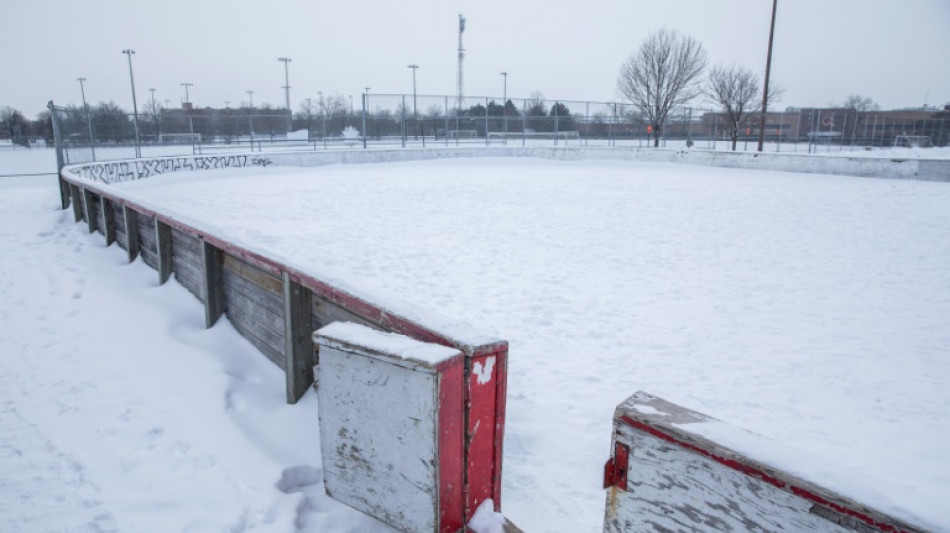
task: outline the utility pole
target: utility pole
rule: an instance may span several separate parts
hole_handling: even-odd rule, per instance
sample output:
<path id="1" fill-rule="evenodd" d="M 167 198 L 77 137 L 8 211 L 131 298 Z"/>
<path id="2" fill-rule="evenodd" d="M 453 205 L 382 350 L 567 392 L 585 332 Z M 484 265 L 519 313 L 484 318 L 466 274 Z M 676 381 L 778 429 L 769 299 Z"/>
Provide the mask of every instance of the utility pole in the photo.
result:
<path id="1" fill-rule="evenodd" d="M 130 81 L 133 100 L 134 123 L 135 131 L 135 147 L 136 159 L 141 157 L 140 139 L 139 136 L 139 126 L 137 110 L 137 104 L 131 58 L 135 51 L 131 49 L 126 49 L 121 52 L 127 55 L 130 74 Z"/>
<path id="2" fill-rule="evenodd" d="M 284 63 L 285 73 L 285 84 L 283 87 L 285 90 L 285 98 L 286 108 L 288 112 L 288 132 L 290 131 L 291 127 L 292 114 L 290 104 L 289 87 L 289 70 L 288 65 L 290 61 L 291 63 L 291 58 L 287 57 L 281 57 L 277 60 Z"/>
<path id="3" fill-rule="evenodd" d="M 413 89 L 413 126 L 415 134 L 415 139 L 418 140 L 417 108 L 416 83 L 416 70 L 420 67 L 416 64 L 411 64 L 406 67 L 412 69 Z"/>
<path id="4" fill-rule="evenodd" d="M 768 100 L 771 64 L 775 21 L 777 4 L 777 0 L 773 0 L 770 30 L 769 36 L 767 58 L 763 89 L 762 108 L 760 120 L 759 137 L 757 151 L 763 152 L 764 138 Z"/>
<path id="5" fill-rule="evenodd" d="M 84 83 L 87 79 L 83 77 L 77 78 L 80 83 L 83 105 L 86 116 L 89 134 L 91 151 L 92 155 L 92 160 L 95 161 L 95 144 L 92 125 L 88 106 L 86 102 L 84 91 Z"/>
<path id="6" fill-rule="evenodd" d="M 458 50 L 458 61 L 457 84 L 457 99 L 456 106 L 458 111 L 460 112 L 464 103 L 463 76 L 463 63 L 464 59 L 463 34 L 465 30 L 466 19 L 460 12 L 459 17 Z"/>
<path id="7" fill-rule="evenodd" d="M 367 123 L 366 119 L 369 96 L 370 87 L 365 87 L 365 90 L 362 96 L 362 126 L 363 148 L 366 149 L 367 147 Z"/>
<path id="8" fill-rule="evenodd" d="M 253 110 L 253 95 L 255 91 L 251 90 L 247 90 L 246 92 L 249 96 L 249 108 Z"/>

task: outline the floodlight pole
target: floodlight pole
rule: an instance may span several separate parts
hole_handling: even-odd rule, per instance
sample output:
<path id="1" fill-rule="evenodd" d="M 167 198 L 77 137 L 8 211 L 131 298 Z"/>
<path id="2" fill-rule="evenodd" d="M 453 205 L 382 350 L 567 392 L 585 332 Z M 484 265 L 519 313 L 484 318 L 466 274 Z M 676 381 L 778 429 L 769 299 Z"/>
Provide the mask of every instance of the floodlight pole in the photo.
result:
<path id="1" fill-rule="evenodd" d="M 290 131 L 292 124 L 292 116 L 290 104 L 289 89 L 290 89 L 289 82 L 289 69 L 288 65 L 292 60 L 288 57 L 281 57 L 277 60 L 284 63 L 285 71 L 285 84 L 283 87 L 285 90 L 285 98 L 286 108 L 288 111 L 288 132 Z"/>
<path id="2" fill-rule="evenodd" d="M 131 49 L 126 49 L 121 52 L 127 55 L 130 74 L 130 79 L 133 101 L 134 122 L 135 132 L 135 146 L 136 158 L 141 158 L 141 153 L 139 131 L 139 126 L 137 110 L 137 104 L 134 81 L 131 58 L 135 51 Z"/>
<path id="3" fill-rule="evenodd" d="M 406 67 L 412 69 L 413 89 L 413 122 L 414 136 L 417 141 L 418 139 L 417 109 L 416 79 L 416 72 L 419 67 L 417 64 L 411 64 Z"/>
<path id="4" fill-rule="evenodd" d="M 95 162 L 95 142 L 90 115 L 84 92 L 84 82 L 87 78 L 81 77 L 77 79 L 80 83 L 83 105 L 86 116 L 87 124 L 89 133 L 92 158 Z"/>
<path id="5" fill-rule="evenodd" d="M 185 82 L 184 83 L 180 83 L 180 85 L 184 87 L 185 91 L 185 98 L 184 102 L 185 104 L 189 104 L 190 103 L 189 96 L 189 87 L 194 85 L 193 83 Z"/>
<path id="6" fill-rule="evenodd" d="M 760 125 L 757 151 L 763 152 L 764 138 L 768 100 L 771 64 L 775 21 L 777 4 L 777 0 L 773 0 L 770 30 L 767 57 L 767 63 L 765 73 L 763 89 L 762 108 L 760 120 Z"/>

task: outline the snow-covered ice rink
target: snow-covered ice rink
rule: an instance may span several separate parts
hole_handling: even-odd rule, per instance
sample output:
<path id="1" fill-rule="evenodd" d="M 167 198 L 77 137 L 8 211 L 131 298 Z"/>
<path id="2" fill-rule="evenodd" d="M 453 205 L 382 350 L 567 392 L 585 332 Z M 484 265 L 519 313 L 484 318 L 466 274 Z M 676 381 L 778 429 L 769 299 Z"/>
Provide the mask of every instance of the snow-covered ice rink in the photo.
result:
<path id="1" fill-rule="evenodd" d="M 915 514 L 936 530 L 950 530 L 950 386 L 950 325 L 950 184 L 626 162 L 481 159 L 311 168 L 237 169 L 161 176 L 118 186 L 150 206 L 179 213 L 192 223 L 377 295 L 380 300 L 406 300 L 510 341 L 503 495 L 504 514 L 527 531 L 600 531 L 604 509 L 603 464 L 608 456 L 613 408 L 631 393 L 641 389 L 880 479 L 879 490 L 894 500 L 893 512 Z M 100 530 L 139 530 L 153 518 L 165 526 L 153 531 L 272 530 L 279 525 L 309 531 L 385 529 L 320 494 L 316 404 L 312 392 L 298 406 L 283 406 L 283 376 L 224 323 L 203 332 L 201 306 L 176 284 L 158 288 L 155 273 L 140 263 L 124 266 L 124 253 L 73 222 L 71 212 L 56 211 L 58 197 L 51 177 L 43 183 L 0 188 L 0 233 L 7 251 L 0 260 L 0 333 L 4 338 L 0 400 L 0 517 L 28 532 L 99 524 Z M 48 514 L 56 504 L 70 513 Z"/>

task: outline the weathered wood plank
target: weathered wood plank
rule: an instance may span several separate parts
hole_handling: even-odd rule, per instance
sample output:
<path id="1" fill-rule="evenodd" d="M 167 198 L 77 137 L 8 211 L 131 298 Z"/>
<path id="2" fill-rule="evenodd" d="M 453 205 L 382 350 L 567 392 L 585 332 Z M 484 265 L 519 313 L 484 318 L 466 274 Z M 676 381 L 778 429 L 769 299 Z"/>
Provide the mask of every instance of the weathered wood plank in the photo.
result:
<path id="1" fill-rule="evenodd" d="M 139 255 L 140 246 L 138 213 L 127 205 L 123 205 L 123 221 L 126 237 L 126 247 L 129 263 L 133 262 Z"/>
<path id="2" fill-rule="evenodd" d="M 97 223 L 96 205 L 94 199 L 94 194 L 90 191 L 84 188 L 82 191 L 84 210 L 84 216 L 87 223 L 89 233 L 96 231 Z"/>
<path id="3" fill-rule="evenodd" d="M 158 262 L 157 268 L 159 276 L 159 284 L 165 284 L 172 274 L 173 262 L 171 227 L 157 219 L 155 221 L 154 232 L 156 244 L 156 254 Z"/>
<path id="4" fill-rule="evenodd" d="M 402 531 L 438 533 L 445 530 L 454 531 L 462 529 L 461 508 L 443 509 L 440 503 L 439 395 L 440 375 L 434 368 L 412 364 L 404 359 L 371 347 L 354 345 L 347 340 L 340 341 L 323 329 L 314 334 L 322 356 L 319 368 L 318 408 L 324 479 L 327 494 Z M 386 414 L 382 416 L 366 416 L 370 413 Z M 444 524 L 445 520 L 453 520 L 456 524 Z"/>
<path id="5" fill-rule="evenodd" d="M 283 316 L 283 306 L 281 296 L 273 293 L 267 290 L 230 270 L 223 270 L 224 276 L 224 282 L 228 291 L 240 294 L 264 309 L 279 316 Z"/>
<path id="6" fill-rule="evenodd" d="M 311 329 L 315 331 L 334 322 L 352 322 L 382 331 L 387 331 L 385 328 L 343 308 L 338 305 L 316 295 L 312 293 L 311 300 Z"/>
<path id="7" fill-rule="evenodd" d="M 205 325 L 208 329 L 214 325 L 224 312 L 224 292 L 222 274 L 222 252 L 210 243 L 202 242 L 203 279 L 202 288 L 202 299 L 205 309 Z"/>
<path id="8" fill-rule="evenodd" d="M 314 381 L 314 345 L 311 339 L 310 318 L 311 303 L 309 290 L 292 281 L 288 273 L 284 272 L 282 277 L 283 285 L 284 317 L 284 345 L 287 403 L 294 404 L 299 400 Z"/>
<path id="9" fill-rule="evenodd" d="M 141 253 L 150 255 L 153 259 L 157 259 L 157 242 L 155 232 L 155 219 L 154 217 L 137 212 L 138 236 L 139 248 Z M 146 262 L 152 267 L 157 269 L 157 260 L 150 263 Z"/>
<path id="10" fill-rule="evenodd" d="M 227 271 L 235 274 L 249 281 L 255 285 L 275 295 L 278 299 L 282 298 L 283 290 L 283 285 L 280 277 L 273 275 L 243 261 L 229 254 L 225 254 L 223 261 L 223 268 Z"/>
<path id="11" fill-rule="evenodd" d="M 228 312 L 232 310 L 247 318 L 245 325 L 254 331 L 265 330 L 271 334 L 281 338 L 281 343 L 275 345 L 279 350 L 283 345 L 284 326 L 283 311 L 275 313 L 258 305 L 255 301 L 240 293 L 233 291 L 225 287 L 225 308 Z"/>
<path id="12" fill-rule="evenodd" d="M 248 315 L 245 308 L 234 308 L 226 309 L 225 314 L 234 326 L 240 330 L 250 335 L 272 349 L 276 355 L 275 363 L 283 369 L 285 361 L 283 354 L 284 341 L 282 333 L 275 333 L 269 328 L 262 327 L 257 318 L 252 315 Z"/>
<path id="13" fill-rule="evenodd" d="M 79 188 L 77 185 L 70 183 L 69 188 L 70 194 L 74 217 L 74 222 L 78 222 L 82 220 L 84 208 L 84 202 Z"/>
<path id="14" fill-rule="evenodd" d="M 237 323 L 233 317 L 234 315 L 229 313 L 228 317 L 238 333 L 254 346 L 270 361 L 283 370 L 284 358 L 279 349 L 275 348 L 271 345 L 257 337 L 253 333 Z"/>
<path id="15" fill-rule="evenodd" d="M 754 447 L 758 445 L 775 453 L 782 445 L 642 392 L 622 402 L 615 413 L 613 447 L 620 445 L 628 456 L 625 483 L 609 487 L 604 532 L 647 531 L 679 531 L 700 533 L 710 531 L 815 531 L 832 533 L 894 531 L 918 532 L 914 527 L 775 467 L 762 463 L 712 438 Z M 795 450 L 782 448 L 781 457 L 795 456 Z M 616 458 L 608 462 L 608 472 Z"/>
<path id="16" fill-rule="evenodd" d="M 203 298 L 203 284 L 204 280 L 201 250 L 201 239 L 172 228 L 172 244 L 173 270 L 176 278 L 180 283 L 200 300 Z"/>

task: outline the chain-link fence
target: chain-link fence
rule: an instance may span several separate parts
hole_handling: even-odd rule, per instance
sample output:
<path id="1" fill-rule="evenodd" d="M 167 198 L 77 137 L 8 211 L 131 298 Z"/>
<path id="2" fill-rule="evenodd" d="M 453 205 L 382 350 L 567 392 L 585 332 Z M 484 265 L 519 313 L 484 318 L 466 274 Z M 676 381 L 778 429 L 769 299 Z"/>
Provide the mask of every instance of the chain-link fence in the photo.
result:
<path id="1" fill-rule="evenodd" d="M 363 94 L 355 104 L 342 98 L 308 101 L 294 115 L 286 110 L 243 108 L 182 108 L 130 115 L 117 107 L 90 111 L 77 107 L 53 107 L 59 123 L 66 164 L 97 159 L 231 151 L 303 150 L 394 146 L 409 147 L 464 145 L 530 144 L 564 146 L 653 146 L 715 150 L 757 150 L 761 114 L 733 117 L 712 108 L 683 107 L 672 110 L 662 123 L 653 124 L 639 108 L 628 103 L 525 98 L 396 94 Z M 931 110 L 865 111 L 841 108 L 790 108 L 780 112 L 769 112 L 765 118 L 764 138 L 766 151 L 823 151 L 904 146 L 946 146 L 950 140 L 950 112 Z"/>

